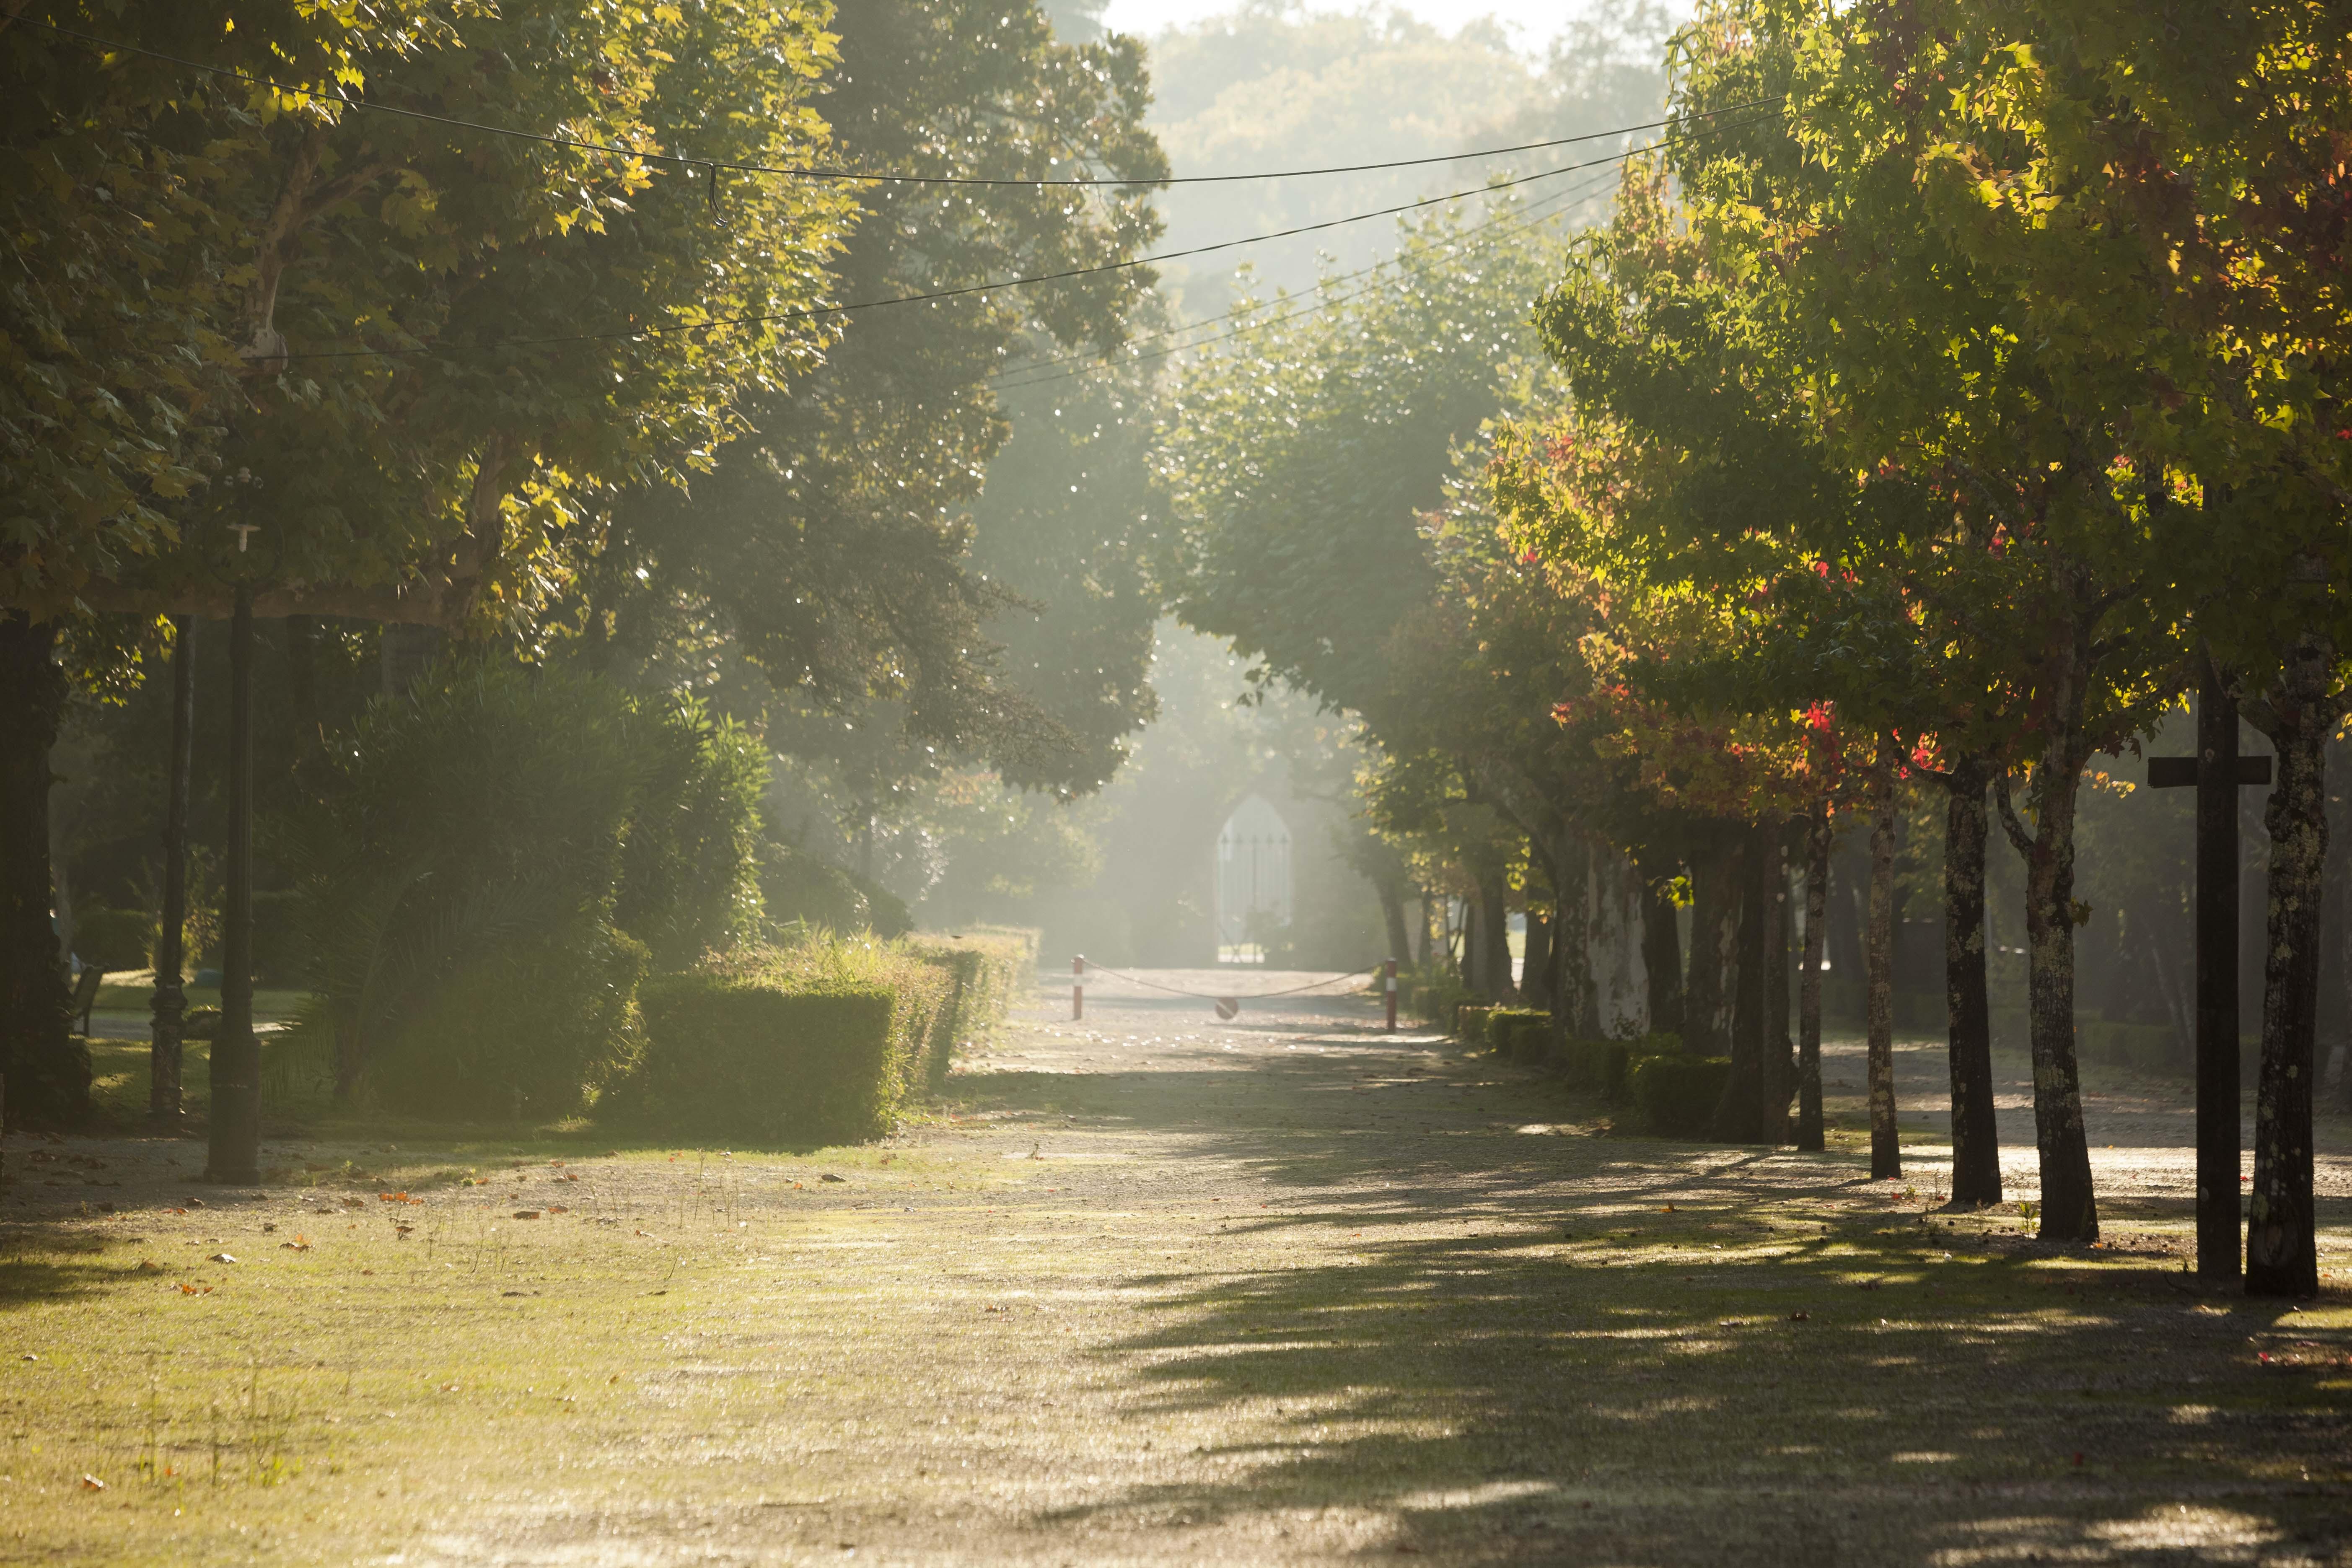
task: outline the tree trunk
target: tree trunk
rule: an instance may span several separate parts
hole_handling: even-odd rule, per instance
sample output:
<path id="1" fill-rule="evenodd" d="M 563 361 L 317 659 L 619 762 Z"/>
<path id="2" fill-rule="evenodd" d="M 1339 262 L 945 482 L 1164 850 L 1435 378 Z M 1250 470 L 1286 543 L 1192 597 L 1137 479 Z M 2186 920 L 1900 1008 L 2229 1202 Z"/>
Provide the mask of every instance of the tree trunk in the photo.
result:
<path id="1" fill-rule="evenodd" d="M 1527 913 L 1527 934 L 1522 967 L 1521 988 L 1526 1005 L 1558 1015 L 1558 996 L 1550 985 L 1552 945 L 1556 917 L 1548 917 L 1531 903 Z"/>
<path id="2" fill-rule="evenodd" d="M 1944 782 L 1948 793 L 1944 879 L 1946 903 L 1946 959 L 1953 1160 L 1950 1206 L 1971 1209 L 2000 1202 L 2002 1194 L 1990 1058 L 1984 894 L 1989 822 L 1986 795 L 1991 769 L 1983 758 L 1958 758 Z"/>
<path id="3" fill-rule="evenodd" d="M 1871 868 L 1866 933 L 1866 984 L 1865 1005 L 1868 1091 L 1873 1179 L 1895 1178 L 1902 1173 L 1892 1053 L 1895 910 L 1895 799 L 1892 778 L 1883 775 L 1873 784 L 1874 817 L 1870 840 Z"/>
<path id="4" fill-rule="evenodd" d="M 2266 952 L 2252 1190 L 2246 1233 L 2245 1289 L 2250 1297 L 2305 1297 L 2317 1293 L 2312 1133 L 2323 879 L 2328 841 L 2324 753 L 2338 710 L 2328 702 L 2333 648 L 2308 638 L 2291 658 L 2272 702 L 2248 713 L 2273 741 L 2278 772 L 2264 810 L 2271 847 L 2266 900 Z"/>
<path id="5" fill-rule="evenodd" d="M 1393 881 L 1383 881 L 1374 884 L 1381 907 L 1388 946 L 1387 955 L 1403 964 L 1412 963 L 1412 948 L 1404 910 L 1403 889 L 1401 884 Z"/>
<path id="6" fill-rule="evenodd" d="M 1798 1058 L 1798 1116 L 1793 1138 L 1798 1149 L 1818 1152 L 1825 1148 L 1821 1067 L 1822 1021 L 1822 966 L 1826 951 L 1828 898 L 1832 841 L 1829 802 L 1825 797 L 1816 802 L 1806 818 L 1805 919 L 1799 994 Z"/>
<path id="7" fill-rule="evenodd" d="M 193 620 L 181 616 L 173 621 L 172 717 L 169 731 L 161 911 L 152 961 L 154 982 L 152 1003 L 150 1120 L 157 1131 L 177 1131 L 183 1117 L 184 1025 L 185 1006 L 183 967 L 186 895 L 187 827 L 191 786 L 194 715 Z"/>
<path id="8" fill-rule="evenodd" d="M 1759 1140 L 1776 1147 L 1790 1141 L 1790 1108 L 1797 1083 L 1790 1022 L 1790 1001 L 1789 948 L 1791 906 L 1788 883 L 1787 826 L 1778 824 L 1766 842 L 1765 932 L 1760 945 L 1764 984 L 1763 1076 Z"/>
<path id="9" fill-rule="evenodd" d="M 1713 1135 L 1721 1142 L 1756 1142 L 1761 1135 L 1764 1081 L 1766 829 L 1748 830 L 1737 861 L 1738 919 L 1732 967 L 1729 1047 L 1731 1069 L 1714 1115 Z"/>
<path id="10" fill-rule="evenodd" d="M 2035 1116 L 2040 1170 L 2040 1235 L 2046 1239 L 2084 1242 L 2098 1239 L 2098 1222 L 2083 1117 L 2074 1032 L 2074 935 L 2077 911 L 2074 896 L 2074 833 L 2080 765 L 2070 742 L 2053 740 L 2037 772 L 2040 787 L 2037 830 L 2028 838 L 2014 822 L 2009 829 L 2025 853 L 2030 1037 L 2035 1088 Z"/>
<path id="11" fill-rule="evenodd" d="M 1685 1041 L 1692 1055 L 1726 1058 L 1730 1054 L 1740 900 L 1739 852 L 1735 843 L 1717 843 L 1694 858 L 1691 866 L 1694 908 L 1689 970 L 1684 995 Z"/>
<path id="12" fill-rule="evenodd" d="M 1685 1030 L 1683 977 L 1676 908 L 1667 890 L 1666 879 L 1637 862 L 1637 873 L 1642 884 L 1641 920 L 1641 947 L 1645 974 L 1645 995 L 1650 1032 L 1681 1035 Z"/>
<path id="13" fill-rule="evenodd" d="M 1498 1003 L 1511 1000 L 1514 988 L 1507 925 L 1507 893 L 1499 869 L 1480 880 L 1478 937 L 1482 950 L 1480 966 L 1486 980 L 1484 994 Z"/>
<path id="14" fill-rule="evenodd" d="M 51 868 L 48 816 L 52 775 L 48 758 L 62 720 L 68 683 L 54 655 L 58 626 L 15 612 L 0 613 L 0 734 L 8 738 L 0 747 L 0 1071 L 5 1074 L 8 1115 L 22 1123 L 77 1123 L 89 1114 L 91 1069 L 88 1048 L 69 1036 L 71 994 L 60 949 L 51 924 Z"/>
<path id="15" fill-rule="evenodd" d="M 2340 1046 L 2336 1091 L 2336 1109 L 2340 1114 L 2352 1115 L 2352 911 L 2348 911 L 2344 923 L 2341 970 L 2347 993 L 2347 1040 Z"/>

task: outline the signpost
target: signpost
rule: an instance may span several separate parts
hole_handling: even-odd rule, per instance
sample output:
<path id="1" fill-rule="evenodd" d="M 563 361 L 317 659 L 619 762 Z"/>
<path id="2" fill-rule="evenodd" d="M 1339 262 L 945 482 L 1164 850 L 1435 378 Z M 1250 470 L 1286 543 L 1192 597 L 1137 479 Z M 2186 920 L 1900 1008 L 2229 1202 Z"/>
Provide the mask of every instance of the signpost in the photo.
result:
<path id="1" fill-rule="evenodd" d="M 2271 758 L 2239 756 L 2237 705 L 2209 662 L 2196 703 L 2198 752 L 2195 756 L 2149 758 L 2149 787 L 2196 787 L 2197 907 L 2195 929 L 2198 1274 L 2211 1280 L 2235 1280 L 2242 1273 L 2240 1172 L 2241 1153 L 2238 963 L 2239 889 L 2238 788 L 2272 781 Z"/>

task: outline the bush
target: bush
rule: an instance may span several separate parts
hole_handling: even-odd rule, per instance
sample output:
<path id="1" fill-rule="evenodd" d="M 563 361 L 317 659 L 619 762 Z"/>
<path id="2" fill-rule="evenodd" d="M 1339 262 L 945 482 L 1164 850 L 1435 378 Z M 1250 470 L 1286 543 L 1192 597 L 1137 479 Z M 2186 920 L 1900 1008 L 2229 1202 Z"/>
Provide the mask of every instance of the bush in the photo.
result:
<path id="1" fill-rule="evenodd" d="M 1496 1054 L 1507 1058 L 1514 1057 L 1515 1033 L 1520 1025 L 1529 1023 L 1549 1024 L 1549 1014 L 1541 1010 L 1496 1006 L 1486 1010 L 1485 1040 L 1488 1048 Z"/>
<path id="2" fill-rule="evenodd" d="M 841 1141 L 873 1135 L 887 1128 L 898 1100 L 902 1079 L 891 1048 L 897 999 L 887 986 L 868 982 L 772 979 L 748 973 L 703 972 L 657 977 L 644 988 L 641 1003 L 648 1038 L 645 1057 L 625 1103 L 634 1119 L 656 1126 L 779 1143 Z"/>
<path id="3" fill-rule="evenodd" d="M 804 928 L 839 932 L 869 931 L 887 939 L 910 931 L 913 921 L 903 900 L 883 889 L 791 844 L 771 839 L 759 847 L 759 886 L 770 931 L 779 932 L 796 923 Z"/>
<path id="4" fill-rule="evenodd" d="M 614 1116 L 687 1132 L 787 1142 L 828 1142 L 877 1136 L 887 1131 L 911 1089 L 943 1080 L 955 1047 L 981 1037 L 999 1024 L 1034 953 L 1032 933 L 994 931 L 888 943 L 814 932 L 790 945 L 740 949 L 689 973 L 649 982 L 643 1001 L 646 1045 L 642 1065 L 610 1098 Z"/>
<path id="5" fill-rule="evenodd" d="M 635 991 L 652 957 L 633 920 L 674 963 L 723 941 L 756 915 L 750 830 L 764 773 L 741 732 L 708 723 L 697 708 L 638 700 L 614 685 L 575 673 L 455 662 L 400 697 L 374 702 L 335 752 L 336 774 L 287 849 L 299 864 L 321 1016 L 341 1079 L 406 1110 L 445 1115 L 563 1114 L 633 1064 L 639 1046 Z"/>
<path id="6" fill-rule="evenodd" d="M 932 934 L 906 938 L 906 951 L 940 968 L 950 979 L 950 998 L 934 1038 L 918 1066 L 916 1079 L 935 1093 L 944 1086 L 955 1052 L 991 1037 L 1008 1014 L 1012 1000 L 1024 990 L 1035 970 L 1037 933 L 1033 931 L 995 928 L 943 936 Z"/>
<path id="7" fill-rule="evenodd" d="M 147 915 L 93 904 L 77 911 L 74 925 L 74 950 L 85 963 L 108 972 L 145 968 L 150 964 L 154 922 Z"/>
<path id="8" fill-rule="evenodd" d="M 1493 1010 L 1493 1005 L 1472 1001 L 1465 1001 L 1457 1005 L 1454 1010 L 1452 1033 L 1457 1040 L 1475 1048 L 1486 1044 L 1486 1018 Z"/>
<path id="9" fill-rule="evenodd" d="M 1400 975 L 1400 1011 L 1432 1025 L 1452 1028 L 1455 1008 L 1473 997 L 1461 984 L 1458 973 L 1451 964 L 1441 963 L 1423 968 L 1406 969 Z"/>
<path id="10" fill-rule="evenodd" d="M 310 913 L 306 901 L 299 890 L 260 890 L 253 893 L 253 969 L 257 984 L 277 987 L 298 988 L 309 984 L 310 965 Z"/>
<path id="11" fill-rule="evenodd" d="M 1730 1059 L 1660 1054 L 1630 1058 L 1626 1074 L 1628 1089 L 1633 1104 L 1650 1131 L 1670 1137 L 1696 1138 L 1704 1135 L 1729 1078 Z"/>

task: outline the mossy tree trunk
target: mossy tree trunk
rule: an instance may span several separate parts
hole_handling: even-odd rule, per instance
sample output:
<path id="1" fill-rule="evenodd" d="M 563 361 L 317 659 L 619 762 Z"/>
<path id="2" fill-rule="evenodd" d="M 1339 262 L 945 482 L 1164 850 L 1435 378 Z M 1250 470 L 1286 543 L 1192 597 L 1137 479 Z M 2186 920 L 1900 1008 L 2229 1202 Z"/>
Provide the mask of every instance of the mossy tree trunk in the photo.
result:
<path id="1" fill-rule="evenodd" d="M 1777 865 L 1777 857 L 1767 853 L 1771 847 L 1770 830 L 1760 826 L 1748 830 L 1739 853 L 1737 870 L 1738 921 L 1731 976 L 1730 1073 L 1714 1114 L 1713 1135 L 1720 1141 L 1743 1143 L 1759 1141 L 1763 1135 L 1765 1094 L 1767 885 L 1769 862 Z"/>
<path id="2" fill-rule="evenodd" d="M 1990 1057 L 1984 891 L 1990 823 L 1987 796 L 1991 769 L 1985 758 L 1964 757 L 1957 759 L 1943 781 L 1947 795 L 1944 886 L 1946 904 L 1946 968 L 1953 1148 L 1951 1206 L 1970 1209 L 1998 1203 L 2002 1196 Z"/>
<path id="3" fill-rule="evenodd" d="M 2040 1174 L 2040 1235 L 2047 1239 L 2084 1242 L 2098 1239 L 2099 1228 L 2083 1115 L 2074 1031 L 2074 934 L 2081 910 L 2074 899 L 2074 829 L 2082 759 L 2069 732 L 2052 738 L 2036 770 L 2037 823 L 2028 835 L 2009 799 L 2006 777 L 1996 780 L 2005 826 L 2026 861 L 2026 919 L 2029 958 L 2029 1014 Z"/>
<path id="4" fill-rule="evenodd" d="M 1644 967 L 1646 1008 L 1650 1031 L 1680 1035 L 1685 1032 L 1683 969 L 1676 907 L 1669 890 L 1673 868 L 1661 868 L 1652 862 L 1637 861 L 1636 869 L 1642 883 L 1641 922 L 1641 951 Z"/>
<path id="5" fill-rule="evenodd" d="M 1789 888 L 1788 828 L 1786 824 L 1773 826 L 1765 841 L 1764 930 L 1760 946 L 1764 1004 L 1763 1065 L 1759 1136 L 1761 1142 L 1777 1146 L 1790 1141 L 1790 1105 L 1796 1089 L 1796 1070 L 1790 1024 L 1790 997 L 1789 941 L 1791 903 Z"/>
<path id="6" fill-rule="evenodd" d="M 1741 891 L 1739 848 L 1737 840 L 1719 836 L 1690 862 L 1694 912 L 1683 1012 L 1685 1043 L 1693 1055 L 1709 1057 L 1730 1055 Z"/>
<path id="7" fill-rule="evenodd" d="M 50 754 L 64 711 L 68 682 L 55 656 L 58 626 L 14 611 L 0 611 L 0 1070 L 6 1076 L 7 1114 L 17 1121 L 47 1124 L 76 1123 L 89 1113 L 90 1076 L 88 1054 L 70 1037 L 71 990 L 50 917 L 52 891 L 49 820 Z"/>
<path id="8" fill-rule="evenodd" d="M 1819 1152 L 1825 1147 L 1821 1071 L 1822 1016 L 1822 966 L 1826 952 L 1826 922 L 1832 842 L 1829 803 L 1826 797 L 1815 802 L 1805 822 L 1805 914 L 1798 1007 L 1797 1084 L 1798 1111 L 1793 1139 L 1798 1149 Z"/>
<path id="9" fill-rule="evenodd" d="M 1900 1176 L 1901 1167 L 1896 1102 L 1892 1055 L 1895 917 L 1895 796 L 1891 774 L 1883 769 L 1871 787 L 1872 821 L 1865 963 L 1865 1015 L 1872 1177 L 1878 1180 Z"/>
<path id="10" fill-rule="evenodd" d="M 2328 841 L 2324 752 L 2344 706 L 2342 694 L 2333 689 L 2334 649 L 2323 639 L 2308 638 L 2295 648 L 2267 701 L 2247 704 L 2243 712 L 2274 744 L 2277 772 L 2264 811 L 2271 848 L 2268 870 L 2262 1047 L 2257 1095 L 2254 1171 L 2245 1243 L 2245 1289 L 2250 1296 L 2300 1297 L 2317 1293 L 2312 1140 L 2323 882 Z"/>

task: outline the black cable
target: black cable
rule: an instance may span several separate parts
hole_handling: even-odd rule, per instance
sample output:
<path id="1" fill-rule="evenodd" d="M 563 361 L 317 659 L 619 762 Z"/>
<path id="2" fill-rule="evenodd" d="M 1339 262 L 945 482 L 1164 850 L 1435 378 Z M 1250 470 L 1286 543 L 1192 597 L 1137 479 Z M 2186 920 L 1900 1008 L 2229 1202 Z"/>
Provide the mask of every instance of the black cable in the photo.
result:
<path id="1" fill-rule="evenodd" d="M 21 16 L 17 20 L 100 48 L 137 55 L 285 93 L 317 99 L 351 110 L 389 114 L 409 120 L 565 148 L 678 167 L 816 180 L 1000 187 L 1150 187 L 1301 177 L 1401 169 L 1549 149 L 1661 128 L 1674 121 L 1664 120 L 1569 137 L 1465 153 L 1366 163 L 1227 174 L 1149 178 L 1025 178 L 900 174 L 819 166 L 779 166 L 611 146 L 554 133 L 523 131 L 331 94 L 134 46 L 118 43 L 46 21 Z M 1780 100 L 1765 99 L 1706 112 L 1710 115 L 1727 114 Z"/>
<path id="2" fill-rule="evenodd" d="M 1019 288 L 1103 275 L 1393 216 L 1624 160 L 1666 144 L 1672 138 L 1662 138 L 1623 153 L 1347 216 L 1179 250 L 1045 274 L 882 300 L 698 321 L 646 325 L 620 330 L 452 346 L 425 344 L 415 348 L 318 351 L 280 356 L 286 361 L 427 356 L 469 350 L 541 347 L 578 342 L 624 341 L 723 327 L 825 319 L 886 307 L 977 296 Z M 1708 127 L 1709 131 L 1735 129 L 1752 121 Z"/>
<path id="3" fill-rule="evenodd" d="M 1247 332 L 1297 320 L 1363 296 L 1371 285 L 1333 297 L 1320 291 L 1330 285 L 1360 278 L 1391 266 L 1409 267 L 1402 253 L 1347 274 L 1318 281 L 1318 293 L 1308 304 L 1306 296 L 1293 296 L 1236 310 L 1179 328 L 1130 339 L 1129 343 L 1147 342 L 1194 331 L 1215 322 L 1255 314 L 1284 302 L 1301 306 L 1279 315 L 1244 322 L 1214 336 L 1121 358 L 1097 354 L 1076 354 L 1031 363 L 998 373 L 988 384 L 992 391 L 1015 391 L 1072 379 L 1126 363 L 1137 363 L 1221 342 Z M 1528 227 L 1558 215 L 1537 217 L 1536 208 L 1580 198 L 1598 187 L 1598 179 L 1570 192 L 1545 198 L 1522 213 L 1507 214 L 1464 232 L 1464 241 L 1486 230 L 1506 226 Z M 1024 380 L 1004 379 L 1083 360 L 1091 362 L 1076 370 Z"/>

